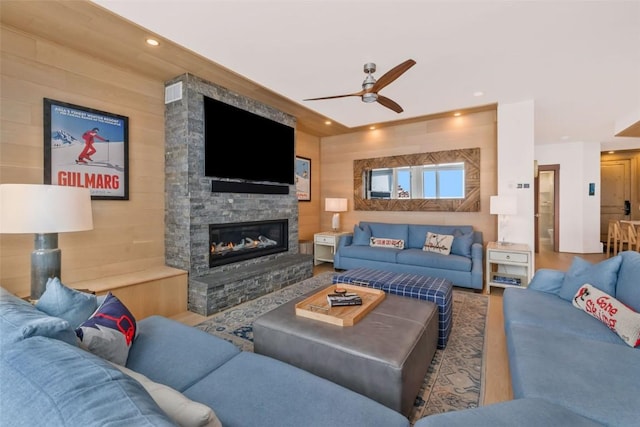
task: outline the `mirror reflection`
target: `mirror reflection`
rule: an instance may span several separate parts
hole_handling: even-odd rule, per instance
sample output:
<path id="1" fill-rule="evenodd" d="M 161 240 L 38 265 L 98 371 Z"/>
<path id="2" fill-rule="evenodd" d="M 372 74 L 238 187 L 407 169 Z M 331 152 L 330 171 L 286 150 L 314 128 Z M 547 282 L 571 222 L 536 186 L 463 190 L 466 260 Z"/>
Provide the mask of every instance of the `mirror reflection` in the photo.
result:
<path id="1" fill-rule="evenodd" d="M 366 187 L 366 198 L 373 199 L 446 199 L 450 198 L 461 199 L 465 197 L 465 166 L 463 162 L 428 165 L 412 166 L 405 166 L 393 168 L 377 168 L 364 171 Z"/>
<path id="2" fill-rule="evenodd" d="M 354 160 L 354 205 L 356 210 L 416 210 L 439 211 L 463 211 L 468 212 L 479 211 L 479 172 L 480 148 L 425 153 L 358 160 Z"/>

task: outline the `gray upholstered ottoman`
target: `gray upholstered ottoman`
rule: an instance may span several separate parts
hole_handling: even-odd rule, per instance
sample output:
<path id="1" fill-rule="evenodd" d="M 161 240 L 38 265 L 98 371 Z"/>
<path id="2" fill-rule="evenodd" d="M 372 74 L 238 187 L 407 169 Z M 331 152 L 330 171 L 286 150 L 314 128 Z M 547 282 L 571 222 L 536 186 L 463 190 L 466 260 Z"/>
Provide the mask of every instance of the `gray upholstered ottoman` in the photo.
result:
<path id="1" fill-rule="evenodd" d="M 253 324 L 254 351 L 299 367 L 371 398 L 403 414 L 408 416 L 412 408 L 438 344 L 438 307 L 431 302 L 390 295 L 355 325 L 343 327 L 295 315 L 295 304 L 319 290 L 315 291 L 286 303 L 256 319 Z"/>

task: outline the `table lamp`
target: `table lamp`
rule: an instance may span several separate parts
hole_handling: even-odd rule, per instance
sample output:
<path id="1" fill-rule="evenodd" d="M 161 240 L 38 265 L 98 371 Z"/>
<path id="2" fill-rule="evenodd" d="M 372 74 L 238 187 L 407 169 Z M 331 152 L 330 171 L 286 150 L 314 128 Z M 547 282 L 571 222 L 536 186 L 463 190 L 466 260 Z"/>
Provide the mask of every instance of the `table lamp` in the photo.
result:
<path id="1" fill-rule="evenodd" d="M 39 299 L 45 288 L 47 281 L 51 276 L 61 278 L 61 251 L 58 247 L 58 233 L 91 230 L 93 226 L 90 189 L 86 188 L 51 185 L 29 184 L 0 184 L 0 233 L 11 234 L 34 233 L 34 250 L 31 255 L 31 284 L 30 299 L 35 300 Z"/>
<path id="2" fill-rule="evenodd" d="M 332 220 L 332 230 L 335 232 L 339 231 L 340 225 L 340 216 L 339 212 L 347 212 L 347 198 L 325 198 L 325 211 L 334 213 Z"/>
<path id="3" fill-rule="evenodd" d="M 506 240 L 506 231 L 508 224 L 508 216 L 517 214 L 517 199 L 513 196 L 490 196 L 490 214 L 499 216 L 499 229 L 502 233 L 502 241 L 498 243 L 501 245 L 511 245 Z"/>

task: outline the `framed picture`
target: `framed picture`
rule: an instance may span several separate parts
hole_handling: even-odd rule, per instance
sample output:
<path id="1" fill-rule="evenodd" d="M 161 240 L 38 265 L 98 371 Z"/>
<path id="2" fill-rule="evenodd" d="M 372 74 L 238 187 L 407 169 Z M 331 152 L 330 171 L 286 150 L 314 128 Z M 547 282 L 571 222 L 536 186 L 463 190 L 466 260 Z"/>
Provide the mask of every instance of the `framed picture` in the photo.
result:
<path id="1" fill-rule="evenodd" d="M 128 185 L 129 168 L 128 163 L 128 117 L 45 98 L 44 99 L 44 183 L 47 184 L 90 188 L 91 199 L 129 200 Z"/>
<path id="2" fill-rule="evenodd" d="M 295 178 L 297 195 L 298 201 L 311 201 L 311 160 L 303 157 L 296 157 L 295 162 Z"/>

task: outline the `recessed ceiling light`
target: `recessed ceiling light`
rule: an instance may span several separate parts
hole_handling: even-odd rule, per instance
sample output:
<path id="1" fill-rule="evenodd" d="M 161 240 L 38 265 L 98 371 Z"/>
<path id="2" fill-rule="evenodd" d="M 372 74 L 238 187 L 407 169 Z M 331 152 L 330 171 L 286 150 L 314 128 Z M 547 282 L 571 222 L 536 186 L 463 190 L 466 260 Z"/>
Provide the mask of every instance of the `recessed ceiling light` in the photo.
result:
<path id="1" fill-rule="evenodd" d="M 477 91 L 473 93 L 473 96 L 478 97 L 485 95 L 483 94 L 485 93 L 481 91 Z"/>
<path id="2" fill-rule="evenodd" d="M 614 151 L 608 151 L 608 154 L 613 154 L 616 152 Z"/>
<path id="3" fill-rule="evenodd" d="M 151 38 L 147 38 L 146 41 L 147 44 L 153 46 L 158 46 L 159 44 L 159 42 L 155 39 Z"/>
<path id="4" fill-rule="evenodd" d="M 325 123 L 325 125 L 330 125 L 333 123 L 329 120 L 327 120 L 323 123 Z"/>
<path id="5" fill-rule="evenodd" d="M 374 126 L 370 126 L 369 128 L 370 130 L 374 130 L 377 128 Z"/>
<path id="6" fill-rule="evenodd" d="M 460 112 L 456 112 L 453 114 L 455 117 L 458 117 L 462 114 Z"/>

